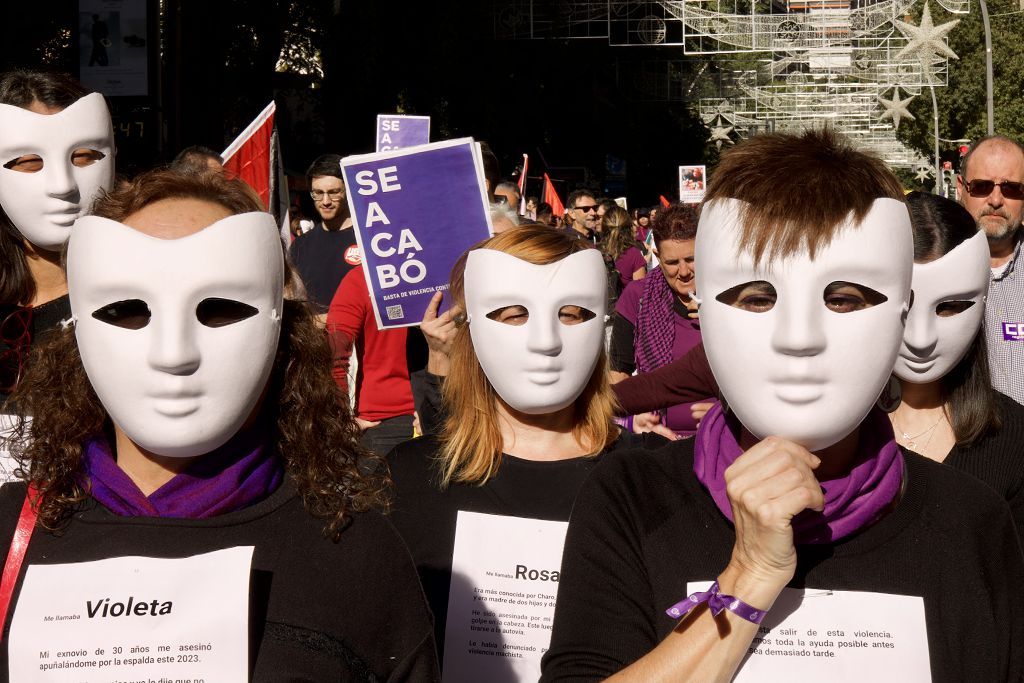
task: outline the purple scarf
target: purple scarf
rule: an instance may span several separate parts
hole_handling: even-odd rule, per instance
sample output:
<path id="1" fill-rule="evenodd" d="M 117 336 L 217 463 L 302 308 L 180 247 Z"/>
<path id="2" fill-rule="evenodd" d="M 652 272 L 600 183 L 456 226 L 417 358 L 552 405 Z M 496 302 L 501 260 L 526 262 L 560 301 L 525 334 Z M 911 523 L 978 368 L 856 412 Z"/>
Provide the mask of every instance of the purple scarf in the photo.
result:
<path id="1" fill-rule="evenodd" d="M 834 542 L 852 534 L 874 522 L 890 507 L 900 491 L 903 474 L 903 456 L 895 441 L 890 421 L 882 412 L 874 409 L 861 425 L 859 451 L 851 471 L 844 477 L 820 482 L 825 494 L 824 512 L 806 510 L 793 518 L 794 539 L 797 544 L 820 544 Z M 725 471 L 743 452 L 720 405 L 715 405 L 705 416 L 699 425 L 694 444 L 694 471 L 698 479 L 711 495 L 720 511 L 732 522 L 733 514 L 726 492 Z"/>
<path id="2" fill-rule="evenodd" d="M 282 462 L 264 445 L 265 434 L 260 430 L 250 430 L 235 436 L 226 444 L 193 462 L 190 466 L 147 497 L 117 464 L 105 439 L 99 438 L 87 441 L 83 454 L 83 471 L 92 496 L 105 507 L 117 515 L 198 519 L 212 517 L 245 508 L 267 497 L 280 486 L 284 475 Z"/>
<path id="3" fill-rule="evenodd" d="M 673 307 L 675 295 L 665 278 L 659 266 L 649 272 L 643 281 L 643 291 L 639 301 L 636 324 L 634 330 L 634 351 L 638 370 L 642 374 L 649 373 L 672 361 L 672 352 L 675 339 L 675 314 Z"/>

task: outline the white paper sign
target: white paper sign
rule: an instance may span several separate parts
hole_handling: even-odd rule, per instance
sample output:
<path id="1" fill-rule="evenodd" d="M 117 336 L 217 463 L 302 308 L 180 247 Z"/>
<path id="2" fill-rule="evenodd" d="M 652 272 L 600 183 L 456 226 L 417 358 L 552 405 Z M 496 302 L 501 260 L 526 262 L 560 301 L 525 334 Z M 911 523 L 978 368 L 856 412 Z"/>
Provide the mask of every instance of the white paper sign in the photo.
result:
<path id="1" fill-rule="evenodd" d="M 4 414 L 0 414 L 0 484 L 10 482 L 15 480 L 14 473 L 17 465 L 7 447 L 5 441 L 11 434 L 17 423 L 18 417 L 14 415 Z"/>
<path id="2" fill-rule="evenodd" d="M 768 681 L 849 683 L 869 681 L 899 681 L 903 683 L 926 683 L 931 681 L 929 653 L 923 601 L 922 597 L 866 592 L 785 588 L 762 623 L 734 680 L 738 683 L 747 683 Z M 689 593 L 706 590 L 712 582 L 694 582 L 687 585 Z"/>
<path id="3" fill-rule="evenodd" d="M 82 563 L 29 566 L 15 610 L 9 641 L 10 681 L 86 683 L 137 682 L 244 683 L 248 678 L 248 639 L 249 581 L 253 547 L 247 545 L 180 559 L 125 557 Z"/>
<path id="4" fill-rule="evenodd" d="M 507 683 L 538 680 L 540 674 L 540 661 L 549 646 L 563 547 L 568 523 L 459 511 L 457 524 L 445 640 L 443 681 L 447 683 L 472 682 Z"/>

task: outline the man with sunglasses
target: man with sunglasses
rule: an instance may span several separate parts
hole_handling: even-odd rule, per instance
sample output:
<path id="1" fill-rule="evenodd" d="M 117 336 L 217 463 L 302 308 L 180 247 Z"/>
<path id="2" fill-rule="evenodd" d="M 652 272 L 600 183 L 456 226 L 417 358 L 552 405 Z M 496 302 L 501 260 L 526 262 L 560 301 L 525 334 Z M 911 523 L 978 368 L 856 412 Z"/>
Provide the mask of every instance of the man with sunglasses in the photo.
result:
<path id="1" fill-rule="evenodd" d="M 1024 216 L 1024 148 L 1016 141 L 1000 135 L 981 139 L 973 144 L 964 158 L 957 182 L 960 201 L 976 220 L 979 228 L 987 234 L 990 251 L 992 274 L 989 286 L 985 320 L 988 352 L 993 384 L 996 389 L 1024 404 L 1024 272 L 1018 277 L 1016 267 L 1021 248 L 1021 227 Z"/>
<path id="2" fill-rule="evenodd" d="M 289 254 L 305 285 L 309 300 L 316 305 L 319 314 L 325 314 L 344 276 L 353 268 L 361 265 L 361 257 L 352 225 L 340 167 L 341 156 L 333 154 L 319 156 L 308 169 L 306 175 L 311 189 L 310 194 L 320 219 L 312 229 L 296 238 L 289 250 Z"/>
<path id="3" fill-rule="evenodd" d="M 577 189 L 568 196 L 569 212 L 572 223 L 570 227 L 565 229 L 567 233 L 581 239 L 586 239 L 592 242 L 597 242 L 598 209 L 599 205 L 593 194 L 589 190 Z"/>

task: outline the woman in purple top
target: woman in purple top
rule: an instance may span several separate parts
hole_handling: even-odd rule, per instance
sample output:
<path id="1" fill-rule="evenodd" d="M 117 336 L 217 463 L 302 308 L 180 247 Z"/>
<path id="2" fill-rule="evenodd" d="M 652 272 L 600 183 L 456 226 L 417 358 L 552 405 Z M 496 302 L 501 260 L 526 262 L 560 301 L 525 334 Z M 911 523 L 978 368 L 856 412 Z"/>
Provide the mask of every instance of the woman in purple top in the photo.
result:
<path id="1" fill-rule="evenodd" d="M 690 297 L 695 287 L 694 244 L 697 227 L 697 211 L 692 207 L 677 205 L 660 212 L 652 225 L 656 250 L 659 258 L 659 267 L 650 271 L 644 279 L 628 285 L 618 299 L 613 324 L 610 351 L 613 383 L 627 378 L 635 371 L 642 374 L 653 371 L 685 354 L 701 341 L 699 322 L 691 317 L 691 310 L 696 308 Z M 660 416 L 660 422 L 680 436 L 693 436 L 701 413 L 701 404 L 687 403 L 668 407 Z M 696 404 L 699 414 L 695 416 L 692 409 Z"/>
<path id="2" fill-rule="evenodd" d="M 600 247 L 606 258 L 614 264 L 619 276 L 620 288 L 625 288 L 631 281 L 643 279 L 647 271 L 646 261 L 633 234 L 632 222 L 627 212 L 616 205 L 607 211 L 602 219 L 604 228 Z"/>

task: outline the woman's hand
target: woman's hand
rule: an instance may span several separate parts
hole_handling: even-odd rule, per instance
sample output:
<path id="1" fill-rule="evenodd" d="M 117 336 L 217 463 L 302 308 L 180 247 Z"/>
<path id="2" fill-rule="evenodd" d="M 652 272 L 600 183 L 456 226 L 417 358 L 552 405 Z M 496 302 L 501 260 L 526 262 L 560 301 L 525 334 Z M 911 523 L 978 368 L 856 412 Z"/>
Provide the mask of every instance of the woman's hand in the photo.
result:
<path id="1" fill-rule="evenodd" d="M 702 403 L 693 403 L 691 406 L 691 415 L 696 425 L 699 425 L 706 414 L 714 404 L 710 402 L 704 402 Z"/>
<path id="2" fill-rule="evenodd" d="M 678 440 L 679 436 L 672 430 L 661 423 L 660 415 L 656 412 L 649 412 L 635 415 L 633 419 L 633 432 L 638 434 L 642 433 L 653 432 L 671 441 Z"/>
<path id="3" fill-rule="evenodd" d="M 797 557 L 793 539 L 792 518 L 806 509 L 822 510 L 824 505 L 823 493 L 813 471 L 821 463 L 819 458 L 795 443 L 776 437 L 768 437 L 748 450 L 726 470 L 725 477 L 736 530 L 736 539 L 729 567 L 723 574 L 722 590 L 762 609 L 768 609 L 780 591 L 792 578 L 796 567 Z"/>
<path id="4" fill-rule="evenodd" d="M 434 293 L 421 321 L 420 328 L 428 344 L 428 360 L 427 371 L 438 376 L 447 376 L 449 369 L 449 357 L 457 327 L 454 321 L 455 317 L 462 309 L 455 305 L 438 317 L 437 313 L 443 297 L 443 292 L 439 291 Z"/>

